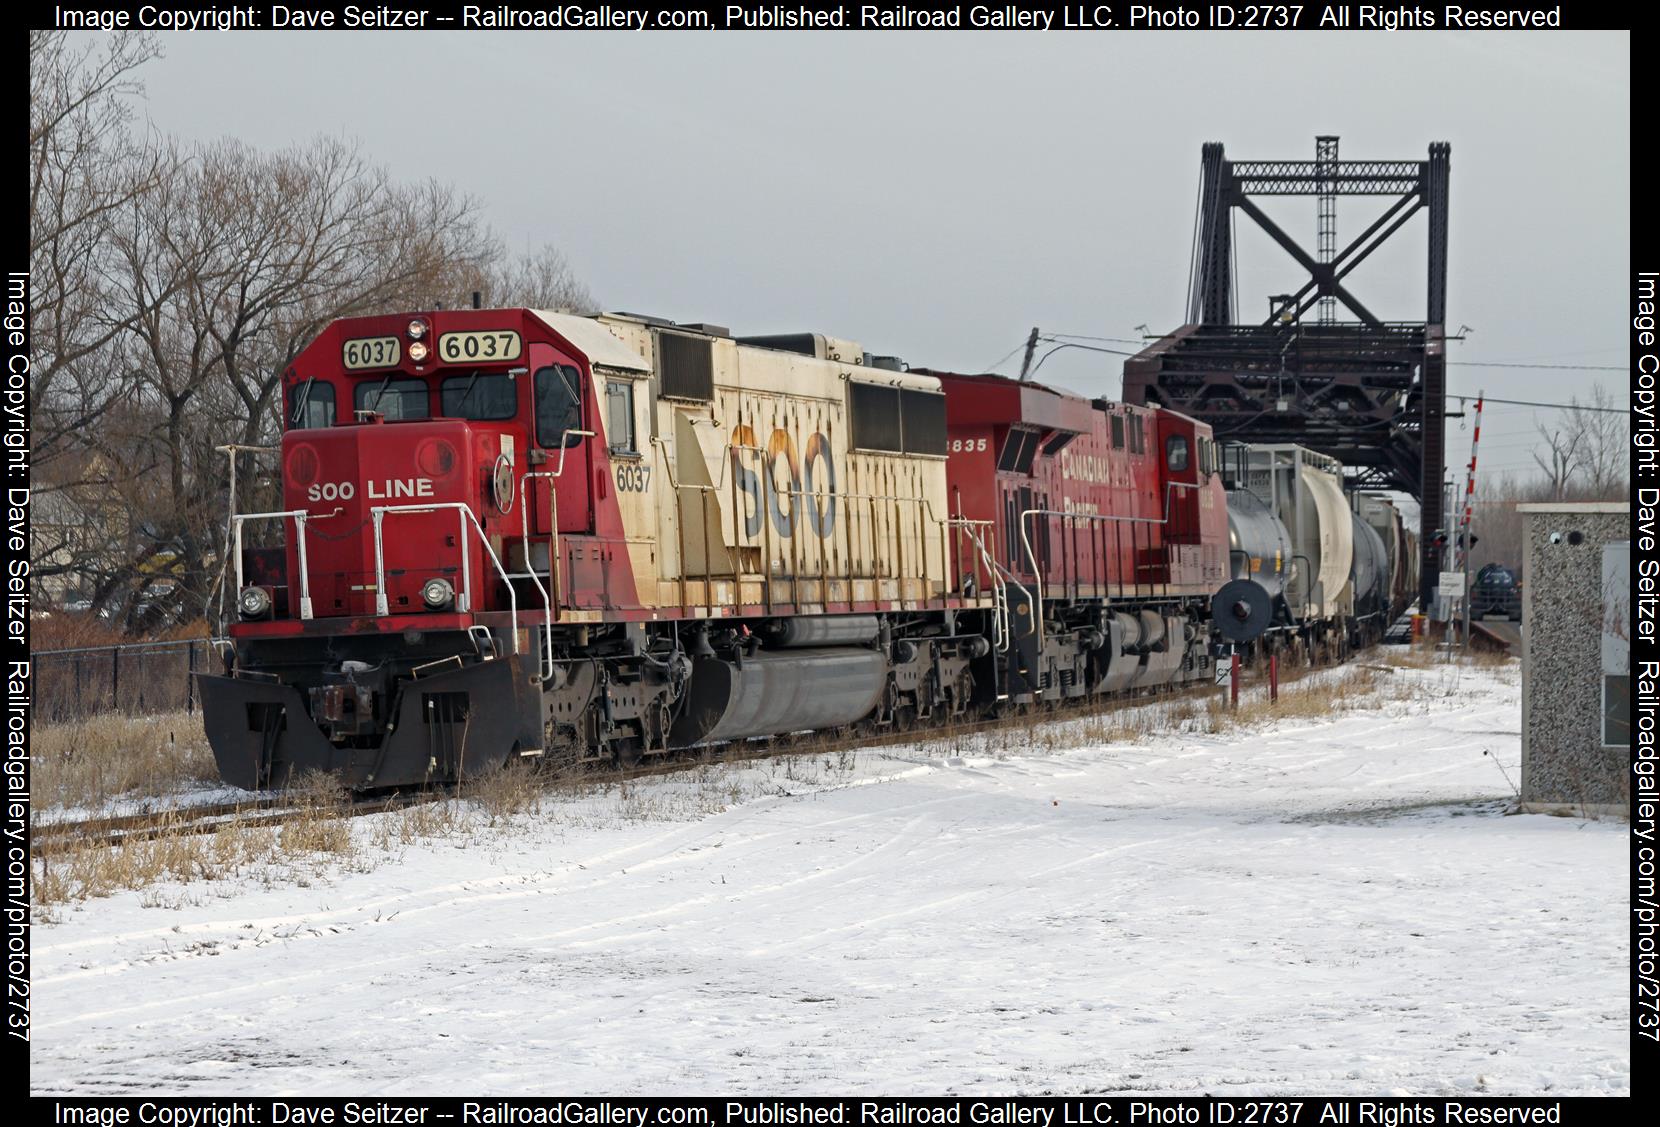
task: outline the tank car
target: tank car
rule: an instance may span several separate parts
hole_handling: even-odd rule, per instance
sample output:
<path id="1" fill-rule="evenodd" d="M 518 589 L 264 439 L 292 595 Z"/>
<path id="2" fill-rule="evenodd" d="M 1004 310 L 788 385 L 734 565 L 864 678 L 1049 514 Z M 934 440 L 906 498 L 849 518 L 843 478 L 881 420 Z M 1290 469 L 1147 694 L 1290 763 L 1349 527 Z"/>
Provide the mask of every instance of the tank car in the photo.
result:
<path id="1" fill-rule="evenodd" d="M 1378 536 L 1382 543 L 1387 563 L 1388 620 L 1392 624 L 1408 611 L 1417 598 L 1417 536 L 1406 524 L 1398 508 L 1386 498 L 1375 494 L 1360 493 L 1355 496 L 1355 508 L 1360 517 Z"/>
<path id="2" fill-rule="evenodd" d="M 1231 581 L 1217 593 L 1213 613 L 1219 632 L 1244 641 L 1253 629 L 1288 635 L 1315 647 L 1347 644 L 1355 612 L 1355 523 L 1343 494 L 1341 466 L 1333 459 L 1299 446 L 1230 444 L 1222 449 L 1230 535 Z M 1367 566 L 1366 584 L 1375 584 L 1375 565 Z"/>
<path id="3" fill-rule="evenodd" d="M 1390 625 L 1391 564 L 1383 541 L 1376 530 L 1356 512 L 1351 512 L 1353 551 L 1350 580 L 1352 608 L 1349 624 L 1349 639 L 1351 646 L 1358 648 L 1381 639 Z"/>

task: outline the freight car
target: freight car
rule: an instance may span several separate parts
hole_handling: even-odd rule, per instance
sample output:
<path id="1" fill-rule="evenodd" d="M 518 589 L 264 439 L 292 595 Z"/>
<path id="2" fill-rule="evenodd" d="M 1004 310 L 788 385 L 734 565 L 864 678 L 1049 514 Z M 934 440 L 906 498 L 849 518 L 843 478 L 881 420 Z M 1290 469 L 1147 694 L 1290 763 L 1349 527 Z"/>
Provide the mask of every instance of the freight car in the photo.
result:
<path id="1" fill-rule="evenodd" d="M 736 338 L 721 327 L 618 314 L 591 317 L 518 309 L 439 311 L 344 320 L 327 327 L 284 374 L 280 508 L 231 514 L 234 609 L 224 675 L 201 677 L 204 720 L 223 778 L 246 789 L 282 786 L 300 769 L 328 770 L 354 788 L 385 788 L 464 778 L 524 755 L 629 761 L 676 748 L 809 729 L 905 724 L 1093 694 L 1156 687 L 1210 675 L 1218 636 L 1247 643 L 1266 627 L 1218 596 L 1231 572 L 1223 459 L 1208 427 L 1173 412 L 1078 397 L 1006 378 L 911 370 L 847 341 L 816 334 Z M 1352 610 L 1350 528 L 1325 523 L 1341 495 L 1296 475 L 1317 456 L 1296 452 L 1288 479 L 1269 471 L 1259 501 L 1285 523 L 1279 614 L 1321 637 Z"/>
<path id="2" fill-rule="evenodd" d="M 1398 508 L 1386 498 L 1373 494 L 1357 494 L 1355 501 L 1357 515 L 1379 536 L 1386 560 L 1387 620 L 1392 624 L 1408 611 L 1416 599 L 1418 587 L 1418 554 L 1416 533 L 1408 526 Z"/>
<path id="3" fill-rule="evenodd" d="M 1230 612 L 1218 616 L 1219 629 L 1240 642 L 1260 632 L 1313 652 L 1341 652 L 1347 648 L 1356 617 L 1357 580 L 1362 586 L 1362 608 L 1372 614 L 1379 577 L 1376 555 L 1368 553 L 1357 569 L 1355 535 L 1360 522 L 1352 516 L 1342 491 L 1341 466 L 1333 459 L 1296 445 L 1228 445 L 1221 459 L 1227 472 L 1231 581 L 1218 596 Z"/>

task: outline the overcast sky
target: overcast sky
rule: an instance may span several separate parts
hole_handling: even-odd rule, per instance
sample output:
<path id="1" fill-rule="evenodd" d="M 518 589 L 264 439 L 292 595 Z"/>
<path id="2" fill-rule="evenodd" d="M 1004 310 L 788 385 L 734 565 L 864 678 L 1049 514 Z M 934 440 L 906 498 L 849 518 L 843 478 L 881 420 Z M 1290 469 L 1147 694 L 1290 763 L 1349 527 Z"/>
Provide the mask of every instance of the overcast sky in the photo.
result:
<path id="1" fill-rule="evenodd" d="M 1472 326 L 1454 361 L 1622 366 L 1629 260 L 1629 36 L 1622 33 L 413 33 L 204 33 L 164 35 L 165 55 L 142 70 L 153 126 L 193 140 L 230 136 L 270 149 L 325 133 L 348 137 L 399 176 L 447 179 L 481 200 L 486 219 L 515 247 L 560 246 L 604 307 L 728 325 L 738 332 L 823 331 L 937 369 L 1016 371 L 1028 329 L 1134 338 L 1138 324 L 1166 330 L 1183 321 L 1201 142 L 1219 139 L 1233 159 L 1312 158 L 1316 133 L 1340 134 L 1343 159 L 1424 159 L 1430 141 L 1452 142 L 1448 327 Z M 1385 320 L 1423 317 L 1425 218 L 1421 213 L 1350 277 L 1351 290 Z M 1453 390 L 1560 402 L 1596 381 L 1620 390 L 1623 372 L 1451 367 Z M 1267 295 L 1299 288 L 1301 270 L 1245 218 L 1238 221 L 1241 316 L 1267 315 Z M 1492 406 L 1483 421 L 1482 470 L 1528 470 L 1536 411 Z M 1069 351 L 1051 359 L 1040 378 L 1090 394 L 1119 394 L 1122 357 Z M 1313 200 L 1268 200 L 1267 210 L 1313 248 Z M 1362 230 L 1388 200 L 1339 199 L 1338 245 Z M 1450 421 L 1447 458 L 1461 484 L 1470 430 Z"/>

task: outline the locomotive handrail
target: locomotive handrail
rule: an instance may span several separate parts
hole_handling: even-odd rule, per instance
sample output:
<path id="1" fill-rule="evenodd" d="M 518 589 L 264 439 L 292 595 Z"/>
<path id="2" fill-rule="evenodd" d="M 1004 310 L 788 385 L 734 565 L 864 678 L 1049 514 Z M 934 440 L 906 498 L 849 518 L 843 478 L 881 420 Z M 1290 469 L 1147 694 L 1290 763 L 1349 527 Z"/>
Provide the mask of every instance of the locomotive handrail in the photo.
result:
<path id="1" fill-rule="evenodd" d="M 982 526 L 990 529 L 995 523 L 990 520 L 974 520 L 960 516 L 945 521 L 947 528 L 957 528 L 964 534 L 977 552 L 978 560 L 984 567 L 992 585 L 993 597 L 993 647 L 999 652 L 1007 652 L 1009 644 L 1007 586 L 997 564 L 986 547 L 977 529 Z"/>
<path id="2" fill-rule="evenodd" d="M 546 667 L 540 654 L 538 660 L 538 679 L 546 680 L 552 673 L 552 602 L 548 590 L 534 570 L 530 549 L 530 530 L 531 522 L 527 496 L 527 482 L 533 478 L 555 479 L 559 474 L 536 471 L 521 475 L 519 483 L 525 575 L 532 580 L 544 602 L 544 648 L 546 656 Z M 557 527 L 556 496 L 554 490 L 550 489 L 550 537 L 549 566 L 551 583 L 555 562 Z M 563 447 L 560 460 L 562 469 Z"/>
<path id="3" fill-rule="evenodd" d="M 276 512 L 241 514 L 232 514 L 233 557 L 237 592 L 242 592 L 244 578 L 242 529 L 244 522 L 252 520 L 291 518 L 295 520 L 300 584 L 299 610 L 301 619 L 308 620 L 314 616 L 310 595 L 305 536 L 305 523 L 314 516 L 303 509 Z M 339 514 L 342 510 L 338 507 L 326 514 L 316 514 L 316 519 L 325 519 Z"/>
<path id="4" fill-rule="evenodd" d="M 544 681 L 551 678 L 553 672 L 552 641 L 552 626 L 559 590 L 557 488 L 549 488 L 550 514 L 549 577 L 552 593 L 542 584 L 539 576 L 535 573 L 530 548 L 530 514 L 526 483 L 533 478 L 556 480 L 563 474 L 569 436 L 595 437 L 595 431 L 566 428 L 561 434 L 559 459 L 554 471 L 532 471 L 521 474 L 519 486 L 525 573 L 535 584 L 544 601 L 546 666 L 538 656 L 538 677 Z"/>
<path id="5" fill-rule="evenodd" d="M 692 489 L 703 495 L 717 493 L 724 483 L 728 459 L 721 458 L 719 479 L 708 485 L 697 483 L 679 483 L 666 450 L 667 444 L 661 436 L 653 435 L 649 441 L 662 457 L 663 469 L 671 488 L 676 494 L 676 509 L 679 505 L 678 492 L 682 489 Z M 687 574 L 685 544 L 685 522 L 677 511 L 675 519 L 680 592 L 679 607 L 683 612 L 689 605 L 687 598 Z M 699 519 L 703 529 L 703 556 L 705 567 L 703 579 L 706 612 L 712 615 L 713 609 L 712 573 L 707 514 L 706 510 Z M 738 591 L 740 585 L 734 560 L 734 593 Z M 756 447 L 733 445 L 731 449 L 760 450 Z"/>
<path id="6" fill-rule="evenodd" d="M 215 447 L 216 452 L 227 454 L 229 466 L 228 505 L 225 546 L 230 549 L 236 515 L 238 455 L 243 452 L 258 453 L 271 453 L 280 452 L 280 447 L 256 446 L 237 444 L 226 444 Z M 225 587 L 224 582 L 225 569 L 223 559 L 218 581 L 219 591 L 219 628 L 224 630 L 226 621 L 224 610 Z M 241 585 L 239 575 L 237 585 L 239 593 Z M 240 561 L 240 550 L 234 554 Z"/>
<path id="7" fill-rule="evenodd" d="M 369 509 L 373 520 L 376 574 L 376 616 L 385 616 L 390 613 L 385 584 L 383 529 L 384 517 L 389 514 L 412 514 L 456 510 L 460 513 L 461 538 L 459 544 L 462 563 L 462 590 L 456 591 L 456 608 L 463 614 L 471 611 L 471 570 L 467 550 L 467 531 L 469 522 L 477 529 L 481 544 L 503 580 L 509 594 L 511 618 L 515 625 L 512 631 L 515 655 L 520 652 L 516 597 L 509 575 L 496 554 L 470 506 L 463 502 L 437 502 L 423 505 L 376 506 Z"/>
<path id="8" fill-rule="evenodd" d="M 1169 523 L 1175 492 L 1178 488 L 1196 491 L 1204 487 L 1199 483 L 1167 482 L 1164 514 L 1162 518 L 1132 517 L 1107 514 L 1094 514 L 1045 509 L 1027 509 L 1020 514 L 1019 528 L 1023 548 L 1034 579 L 1034 619 L 1039 647 L 1043 644 L 1044 624 L 1042 608 L 1045 577 L 1039 570 L 1028 532 L 1028 522 L 1034 516 L 1058 517 L 1089 522 L 1162 525 Z M 1167 557 L 1169 544 L 1165 544 Z M 1135 541 L 1132 536 L 1132 552 Z"/>

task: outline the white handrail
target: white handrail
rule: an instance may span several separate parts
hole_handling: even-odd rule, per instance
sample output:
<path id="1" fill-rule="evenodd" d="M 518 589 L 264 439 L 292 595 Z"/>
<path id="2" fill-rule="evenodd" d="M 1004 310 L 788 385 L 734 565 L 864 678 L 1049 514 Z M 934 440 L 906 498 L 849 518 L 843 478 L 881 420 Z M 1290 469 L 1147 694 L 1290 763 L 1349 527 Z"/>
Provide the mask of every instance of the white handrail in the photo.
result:
<path id="1" fill-rule="evenodd" d="M 244 584 L 242 541 L 242 529 L 244 522 L 254 520 L 291 518 L 295 521 L 300 585 L 299 611 L 301 619 L 310 620 L 314 615 L 310 596 L 305 534 L 306 521 L 313 516 L 305 509 L 276 512 L 241 514 L 232 514 L 233 532 L 233 556 L 237 591 L 239 596 Z M 338 507 L 328 514 L 316 514 L 317 519 L 325 519 L 339 514 L 342 510 Z"/>
<path id="2" fill-rule="evenodd" d="M 1042 603 L 1045 578 L 1039 571 L 1027 529 L 1030 518 L 1036 515 L 1055 516 L 1092 522 L 1110 523 L 1117 522 L 1134 524 L 1141 523 L 1160 525 L 1169 524 L 1174 492 L 1178 488 L 1196 490 L 1203 489 L 1203 483 L 1167 482 L 1164 516 L 1160 518 L 1129 517 L 1105 514 L 1092 514 L 1043 509 L 1027 509 L 1020 514 L 1019 529 L 1023 547 L 1035 581 L 1033 591 L 1036 630 L 1039 646 L 1043 641 L 1043 626 Z"/>
<path id="3" fill-rule="evenodd" d="M 990 528 L 994 522 L 987 520 L 973 520 L 959 516 L 944 522 L 948 528 L 956 528 L 965 534 L 977 554 L 979 563 L 983 565 L 993 588 L 993 620 L 994 648 L 999 652 L 1007 652 L 1009 644 L 1007 586 L 977 529 L 981 526 Z"/>
<path id="4" fill-rule="evenodd" d="M 569 436 L 595 437 L 595 431 L 567 429 L 561 433 L 559 460 L 554 472 L 532 471 L 521 475 L 519 485 L 525 576 L 531 579 L 544 600 L 545 666 L 539 656 L 537 676 L 544 681 L 551 678 L 553 671 L 552 643 L 553 597 L 534 570 L 530 549 L 531 514 L 528 505 L 527 483 L 533 478 L 556 480 L 563 474 Z M 550 541 L 549 574 L 552 579 L 558 550 L 557 493 L 550 488 Z"/>
<path id="5" fill-rule="evenodd" d="M 545 681 L 552 675 L 552 600 L 548 590 L 534 570 L 530 549 L 531 514 L 528 507 L 527 484 L 531 478 L 556 479 L 559 473 L 532 471 L 522 475 L 519 483 L 522 520 L 522 537 L 525 571 L 522 575 L 531 579 L 544 602 L 544 635 L 545 667 L 540 656 L 538 662 L 538 677 Z M 553 557 L 557 550 L 557 535 L 555 499 L 550 495 L 550 577 L 553 564 Z M 563 450 L 561 456 L 561 470 L 563 461 Z"/>
<path id="6" fill-rule="evenodd" d="M 459 511 L 461 535 L 459 544 L 462 562 L 462 589 L 456 592 L 457 611 L 469 614 L 471 605 L 471 571 L 467 543 L 468 522 L 477 530 L 481 544 L 508 589 L 515 655 L 521 651 L 517 621 L 516 594 L 507 573 L 470 506 L 463 502 L 440 502 L 421 505 L 375 506 L 370 509 L 374 528 L 376 576 L 376 616 L 385 616 L 390 613 L 386 590 L 383 535 L 383 519 L 388 514 L 430 513 L 445 510 Z"/>

